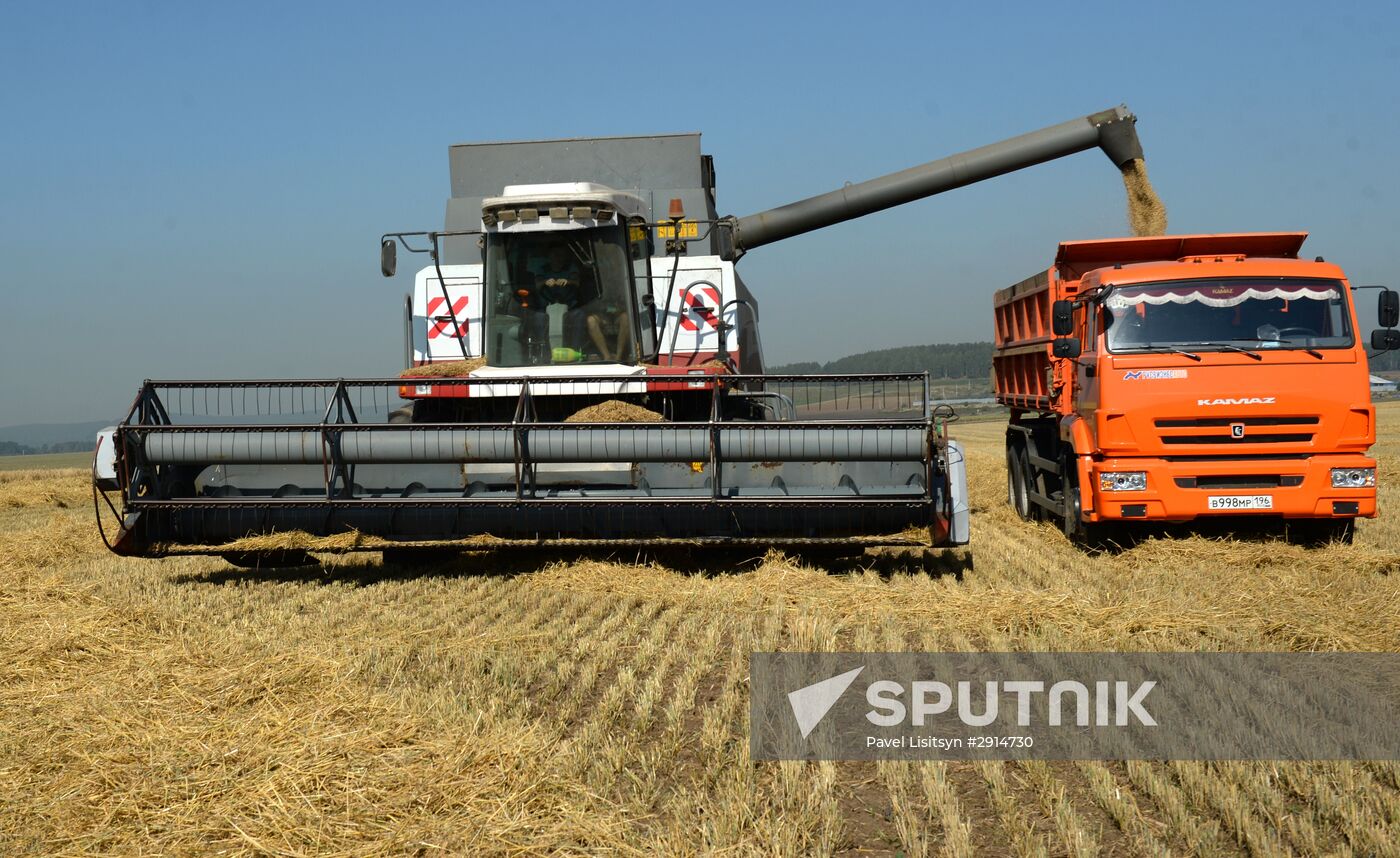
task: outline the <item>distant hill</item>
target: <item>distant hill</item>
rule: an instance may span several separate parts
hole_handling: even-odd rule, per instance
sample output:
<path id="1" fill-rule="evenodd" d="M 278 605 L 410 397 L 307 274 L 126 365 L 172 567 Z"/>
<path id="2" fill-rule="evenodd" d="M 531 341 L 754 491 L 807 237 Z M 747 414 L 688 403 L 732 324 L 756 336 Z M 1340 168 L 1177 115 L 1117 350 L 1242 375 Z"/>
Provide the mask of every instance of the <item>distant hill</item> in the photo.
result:
<path id="1" fill-rule="evenodd" d="M 991 372 L 992 342 L 969 342 L 952 344 L 936 344 L 900 347 L 870 351 L 836 359 L 826 363 L 804 362 L 769 367 L 768 372 L 780 374 L 819 373 L 916 372 L 927 371 L 936 378 L 988 380 Z"/>
<path id="2" fill-rule="evenodd" d="M 951 344 L 935 344 L 890 348 L 856 354 L 826 362 L 800 362 L 769 367 L 768 372 L 779 374 L 827 373 L 902 372 L 928 371 L 933 378 L 963 379 L 986 383 L 990 387 L 991 360 L 993 348 L 989 341 Z M 1375 355 L 1369 362 L 1371 372 L 1389 376 L 1400 375 L 1400 350 Z"/>

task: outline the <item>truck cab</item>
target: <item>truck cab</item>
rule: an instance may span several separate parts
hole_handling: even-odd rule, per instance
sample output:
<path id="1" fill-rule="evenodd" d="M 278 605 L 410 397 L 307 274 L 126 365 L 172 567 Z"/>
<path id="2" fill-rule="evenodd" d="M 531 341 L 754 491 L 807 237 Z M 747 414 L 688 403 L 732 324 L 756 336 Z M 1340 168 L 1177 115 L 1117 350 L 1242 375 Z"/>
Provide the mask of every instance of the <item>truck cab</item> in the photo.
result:
<path id="1" fill-rule="evenodd" d="M 1376 433 L 1365 348 L 1358 329 L 1351 285 L 1338 265 L 1298 259 L 1304 233 L 1273 233 L 1227 236 L 1177 236 L 1064 243 L 1053 267 L 1038 279 L 1042 287 L 999 296 L 998 393 L 1014 409 L 1007 438 L 1012 500 L 1028 518 L 1045 512 L 1060 517 L 1071 536 L 1093 531 L 1101 524 L 1137 520 L 1176 522 L 1229 515 L 1280 518 L 1306 539 L 1350 539 L 1355 518 L 1376 515 L 1376 462 L 1367 455 Z M 1038 390 L 1011 373 L 1015 347 L 1043 360 L 1046 386 Z M 1052 329 L 1040 342 L 1012 324 L 1015 309 L 1043 309 Z"/>

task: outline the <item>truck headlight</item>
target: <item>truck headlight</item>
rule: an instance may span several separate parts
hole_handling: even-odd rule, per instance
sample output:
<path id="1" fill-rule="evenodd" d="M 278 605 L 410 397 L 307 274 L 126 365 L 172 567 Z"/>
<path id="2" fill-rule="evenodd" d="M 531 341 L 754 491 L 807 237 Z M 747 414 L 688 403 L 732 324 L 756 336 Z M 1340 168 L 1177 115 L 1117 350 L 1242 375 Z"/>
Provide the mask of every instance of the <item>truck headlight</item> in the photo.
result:
<path id="1" fill-rule="evenodd" d="M 1100 472 L 1100 491 L 1144 491 L 1147 486 L 1147 477 L 1146 472 Z"/>
<path id="2" fill-rule="evenodd" d="M 1333 488 L 1352 488 L 1375 487 L 1376 483 L 1375 468 L 1333 468 L 1331 472 L 1331 484 Z"/>

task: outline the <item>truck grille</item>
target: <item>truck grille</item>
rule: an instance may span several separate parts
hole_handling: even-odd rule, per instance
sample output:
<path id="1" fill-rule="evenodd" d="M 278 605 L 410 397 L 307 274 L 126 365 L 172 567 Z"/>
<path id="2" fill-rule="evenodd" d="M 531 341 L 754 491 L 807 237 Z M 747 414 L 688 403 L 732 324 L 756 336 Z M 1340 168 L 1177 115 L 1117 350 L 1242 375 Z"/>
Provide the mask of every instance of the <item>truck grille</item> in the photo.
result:
<path id="1" fill-rule="evenodd" d="M 1312 416 L 1269 416 L 1182 418 L 1165 418 L 1154 421 L 1161 443 L 1174 446 L 1216 444 L 1304 444 L 1312 442 L 1320 418 Z"/>
<path id="2" fill-rule="evenodd" d="M 1261 489 L 1300 486 L 1303 480 L 1303 475 L 1257 474 L 1244 475 L 1206 475 L 1191 477 L 1178 477 L 1174 479 L 1176 485 L 1181 488 L 1212 489 Z"/>
<path id="3" fill-rule="evenodd" d="M 1157 419 L 1154 424 L 1160 428 L 1217 427 L 1227 427 L 1234 423 L 1242 423 L 1247 426 L 1279 426 L 1316 425 L 1319 417 L 1313 416 L 1254 416 L 1252 417 L 1220 417 L 1177 419 Z"/>

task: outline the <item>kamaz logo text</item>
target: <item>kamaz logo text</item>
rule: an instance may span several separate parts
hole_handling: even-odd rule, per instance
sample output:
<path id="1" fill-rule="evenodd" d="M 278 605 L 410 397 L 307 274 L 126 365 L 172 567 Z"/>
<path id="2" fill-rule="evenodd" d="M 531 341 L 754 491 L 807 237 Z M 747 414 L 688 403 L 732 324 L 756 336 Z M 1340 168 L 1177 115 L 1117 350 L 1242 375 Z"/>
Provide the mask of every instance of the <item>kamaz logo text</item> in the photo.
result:
<path id="1" fill-rule="evenodd" d="M 1184 369 L 1172 369 L 1168 370 L 1135 370 L 1124 372 L 1123 380 L 1152 380 L 1188 378 L 1188 371 Z"/>
<path id="2" fill-rule="evenodd" d="M 1275 397 L 1246 397 L 1240 398 L 1198 399 L 1197 406 L 1225 406 L 1248 405 L 1268 405 L 1276 403 Z"/>

